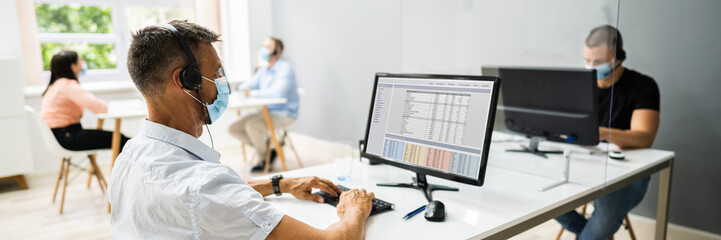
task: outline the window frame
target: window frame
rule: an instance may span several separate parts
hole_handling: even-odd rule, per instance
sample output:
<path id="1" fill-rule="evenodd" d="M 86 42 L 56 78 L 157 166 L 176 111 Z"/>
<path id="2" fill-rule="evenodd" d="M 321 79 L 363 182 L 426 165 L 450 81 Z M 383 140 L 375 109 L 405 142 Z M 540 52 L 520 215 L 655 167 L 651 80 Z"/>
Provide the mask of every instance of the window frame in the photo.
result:
<path id="1" fill-rule="evenodd" d="M 84 82 L 110 81 L 117 80 L 130 80 L 126 67 L 126 61 L 127 51 L 122 50 L 128 48 L 127 41 L 119 33 L 124 32 L 126 19 L 125 20 L 124 7 L 121 1 L 78 0 L 34 0 L 32 4 L 78 4 L 86 6 L 98 6 L 110 8 L 112 29 L 112 33 L 44 33 L 38 32 L 37 37 L 40 44 L 45 43 L 77 43 L 100 44 L 114 44 L 114 50 L 116 58 L 116 69 L 89 69 L 87 73 L 83 78 Z M 50 76 L 50 71 L 44 70 L 42 74 L 45 84 Z"/>
<path id="2" fill-rule="evenodd" d="M 111 33 L 43 33 L 37 32 L 37 38 L 39 43 L 67 43 L 114 44 L 114 50 L 117 57 L 115 69 L 90 69 L 81 81 L 86 82 L 131 81 L 127 68 L 127 53 L 132 39 L 130 34 L 133 29 L 128 29 L 127 24 L 127 7 L 167 7 L 169 6 L 181 8 L 183 6 L 182 2 L 187 0 L 77 0 L 33 0 L 33 5 L 38 4 L 78 4 L 88 6 L 96 6 L 109 7 L 111 14 L 111 21 L 113 29 Z M 50 76 L 50 71 L 44 71 L 42 72 L 43 84 L 47 84 Z M 197 17 L 198 13 L 195 8 L 193 14 Z M 192 2 L 197 2 L 197 0 L 192 0 Z"/>

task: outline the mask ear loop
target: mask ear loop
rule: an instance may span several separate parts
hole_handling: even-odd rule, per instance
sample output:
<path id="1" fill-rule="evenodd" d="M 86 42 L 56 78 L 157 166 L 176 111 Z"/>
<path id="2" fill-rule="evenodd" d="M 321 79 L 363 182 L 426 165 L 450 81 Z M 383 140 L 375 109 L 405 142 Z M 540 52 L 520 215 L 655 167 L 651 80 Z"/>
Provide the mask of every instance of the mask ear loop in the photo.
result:
<path id="1" fill-rule="evenodd" d="M 211 147 L 214 151 L 215 150 L 214 146 L 214 142 L 212 136 L 212 134 L 209 129 L 208 125 L 208 121 L 205 120 L 210 118 L 208 117 L 207 119 L 206 116 L 205 109 L 202 109 L 203 106 L 205 106 L 205 104 L 197 98 L 191 94 L 187 91 L 184 90 L 185 93 L 190 96 L 199 103 L 201 104 L 201 110 L 203 113 L 206 130 L 207 131 L 210 138 L 211 143 Z M 195 90 L 199 97 L 201 96 L 200 93 L 198 89 Z"/>
<path id="2" fill-rule="evenodd" d="M 206 130 L 207 131 L 211 141 L 211 147 L 214 151 L 214 144 L 213 140 L 212 135 L 209 129 L 208 124 L 210 120 L 210 118 L 206 112 L 204 108 L 203 110 L 201 105 L 201 109 L 203 113 Z M 199 99 L 201 96 L 201 95 L 199 91 L 199 88 L 198 88 L 195 90 L 198 95 Z M 206 107 L 208 106 L 205 104 L 201 104 Z"/>

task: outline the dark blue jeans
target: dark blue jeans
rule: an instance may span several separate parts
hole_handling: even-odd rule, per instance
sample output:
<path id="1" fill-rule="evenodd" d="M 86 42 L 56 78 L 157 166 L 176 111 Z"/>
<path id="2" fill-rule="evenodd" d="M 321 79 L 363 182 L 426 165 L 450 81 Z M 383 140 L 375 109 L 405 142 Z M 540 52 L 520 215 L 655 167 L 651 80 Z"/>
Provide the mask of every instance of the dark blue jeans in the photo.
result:
<path id="1" fill-rule="evenodd" d="M 647 190 L 650 177 L 646 177 L 623 188 L 615 192 L 609 194 L 594 201 L 594 211 L 589 220 L 574 210 L 555 218 L 565 229 L 576 234 L 578 240 L 597 239 L 609 239 L 618 229 L 621 225 L 623 220 L 630 210 L 640 203 Z"/>

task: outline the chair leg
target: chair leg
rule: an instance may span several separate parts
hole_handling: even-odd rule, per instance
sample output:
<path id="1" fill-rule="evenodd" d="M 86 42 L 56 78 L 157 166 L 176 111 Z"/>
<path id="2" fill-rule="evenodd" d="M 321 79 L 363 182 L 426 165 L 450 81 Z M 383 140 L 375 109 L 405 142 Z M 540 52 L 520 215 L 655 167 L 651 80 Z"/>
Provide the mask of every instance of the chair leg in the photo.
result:
<path id="1" fill-rule="evenodd" d="M 53 196 L 52 201 L 55 202 L 56 197 L 58 188 L 61 180 L 62 180 L 65 166 L 65 158 L 63 158 L 61 162 L 61 167 L 58 173 L 58 177 L 57 178 Z"/>
<path id="2" fill-rule="evenodd" d="M 287 132 L 284 135 L 285 138 L 287 139 L 292 151 L 293 151 L 300 168 L 303 168 L 303 165 L 300 158 L 298 153 L 289 135 Z"/>
<path id="3" fill-rule="evenodd" d="M 269 143 L 267 148 L 266 149 L 265 164 L 264 173 L 268 173 L 270 168 L 270 154 L 271 150 L 270 143 Z"/>
<path id="4" fill-rule="evenodd" d="M 627 215 L 624 220 L 625 220 L 626 226 L 629 232 L 629 233 L 631 240 L 636 240 L 636 238 L 635 234 L 631 225 L 630 219 L 629 219 L 628 215 Z"/>
<path id="5" fill-rule="evenodd" d="M 93 167 L 98 170 L 95 172 L 96 176 L 97 177 L 99 182 L 102 182 L 103 187 L 106 189 L 107 189 L 107 183 L 101 170 L 100 169 L 99 165 L 98 165 L 96 160 L 92 163 L 96 166 Z"/>
<path id="6" fill-rule="evenodd" d="M 90 189 L 92 178 L 95 174 L 94 173 L 94 168 L 92 164 L 91 164 L 88 169 L 88 175 L 87 188 Z M 89 160 L 93 155 L 88 155 Z"/>
<path id="7" fill-rule="evenodd" d="M 65 176 L 63 180 L 63 190 L 61 200 L 60 210 L 59 213 L 61 214 L 63 213 L 64 203 L 67 185 L 68 185 L 68 177 L 70 165 L 70 158 L 68 158 L 65 160 L 65 164 L 66 163 L 64 176 Z"/>
<path id="8" fill-rule="evenodd" d="M 102 175 L 100 172 L 99 166 L 97 165 L 96 158 L 94 154 L 90 155 L 88 155 L 91 167 L 94 169 L 92 177 L 93 175 L 97 178 L 99 186 L 102 192 L 105 193 L 105 188 L 108 186 L 104 185 L 104 181 L 101 177 Z"/>
<path id="9" fill-rule="evenodd" d="M 246 145 L 245 143 L 241 143 L 241 150 L 242 152 L 243 162 L 247 162 L 246 149 Z"/>
<path id="10" fill-rule="evenodd" d="M 556 240 L 560 240 L 561 237 L 565 229 L 562 227 L 561 227 L 555 239 Z"/>

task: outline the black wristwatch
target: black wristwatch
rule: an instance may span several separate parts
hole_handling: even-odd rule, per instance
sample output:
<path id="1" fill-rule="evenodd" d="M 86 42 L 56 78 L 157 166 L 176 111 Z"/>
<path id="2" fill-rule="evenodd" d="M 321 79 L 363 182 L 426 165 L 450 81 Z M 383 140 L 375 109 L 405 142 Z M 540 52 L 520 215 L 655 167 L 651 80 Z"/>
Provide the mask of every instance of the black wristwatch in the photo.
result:
<path id="1" fill-rule="evenodd" d="M 276 196 L 281 196 L 282 194 L 280 190 L 279 183 L 280 180 L 283 179 L 283 176 L 279 174 L 272 177 L 271 178 L 273 191 Z"/>

